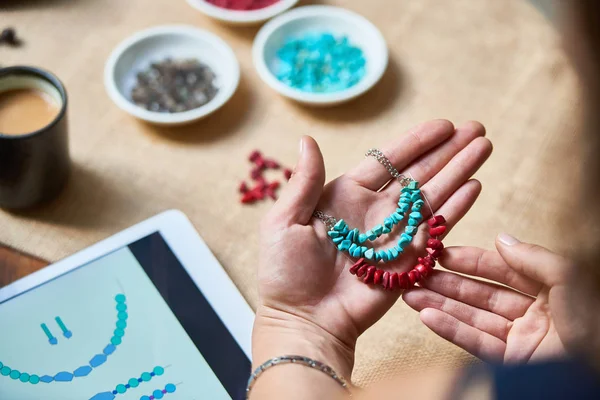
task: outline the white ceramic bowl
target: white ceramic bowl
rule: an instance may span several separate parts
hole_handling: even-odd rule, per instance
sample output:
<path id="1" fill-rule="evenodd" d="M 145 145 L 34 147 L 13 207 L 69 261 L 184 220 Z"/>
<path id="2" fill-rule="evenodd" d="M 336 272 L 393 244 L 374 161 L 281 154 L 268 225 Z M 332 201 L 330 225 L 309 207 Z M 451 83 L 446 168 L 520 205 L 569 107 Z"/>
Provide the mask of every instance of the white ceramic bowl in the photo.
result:
<path id="1" fill-rule="evenodd" d="M 352 99 L 366 92 L 380 80 L 388 64 L 388 51 L 386 43 L 381 33 L 373 24 L 363 17 L 351 11 L 337 7 L 316 5 L 300 7 L 273 19 L 263 26 L 256 36 L 253 46 L 253 62 L 260 77 L 272 88 L 284 96 L 302 103 L 317 106 L 326 106 L 338 104 Z M 293 88 L 278 80 L 275 73 L 278 67 L 278 62 L 277 52 L 289 38 L 302 36 L 312 32 L 328 32 L 336 36 L 347 36 L 350 43 L 362 49 L 366 62 L 366 72 L 364 77 L 355 85 L 347 89 L 331 93 L 312 93 Z"/>
<path id="2" fill-rule="evenodd" d="M 261 23 L 268 20 L 277 15 L 293 7 L 300 0 L 280 0 L 272 5 L 261 9 L 247 11 L 231 10 L 213 5 L 204 0 L 187 0 L 190 5 L 196 9 L 213 18 L 220 21 L 232 24 L 243 25 L 252 25 Z"/>
<path id="3" fill-rule="evenodd" d="M 205 117 L 223 106 L 231 97 L 237 88 L 240 77 L 240 66 L 231 48 L 219 37 L 209 32 L 188 26 L 175 25 L 173 26 L 161 26 L 138 32 L 119 44 L 111 54 L 106 64 L 104 74 L 105 86 L 110 97 L 121 109 L 142 120 L 152 123 L 164 125 L 176 125 L 189 123 Z M 137 73 L 147 68 L 151 63 L 168 58 L 194 58 L 210 67 L 216 75 L 216 85 L 219 90 L 214 98 L 204 105 L 188 111 L 176 113 L 162 113 L 149 111 L 134 104 L 130 98 L 131 89 L 135 86 Z"/>

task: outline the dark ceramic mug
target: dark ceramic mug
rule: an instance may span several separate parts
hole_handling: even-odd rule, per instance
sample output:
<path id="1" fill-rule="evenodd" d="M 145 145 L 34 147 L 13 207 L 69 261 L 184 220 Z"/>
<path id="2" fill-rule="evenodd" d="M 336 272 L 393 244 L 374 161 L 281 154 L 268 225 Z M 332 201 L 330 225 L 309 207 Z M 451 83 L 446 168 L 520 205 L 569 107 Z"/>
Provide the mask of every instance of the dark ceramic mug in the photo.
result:
<path id="1" fill-rule="evenodd" d="M 60 101 L 60 111 L 53 121 L 46 126 L 34 132 L 18 135 L 4 135 L 0 131 L 0 207 L 11 209 L 17 209 L 28 208 L 50 200 L 57 196 L 67 181 L 70 170 L 70 159 L 68 145 L 67 110 L 67 93 L 62 83 L 51 73 L 34 67 L 20 66 L 0 68 L 0 92 L 8 90 L 21 89 L 33 89 L 40 90 Z"/>

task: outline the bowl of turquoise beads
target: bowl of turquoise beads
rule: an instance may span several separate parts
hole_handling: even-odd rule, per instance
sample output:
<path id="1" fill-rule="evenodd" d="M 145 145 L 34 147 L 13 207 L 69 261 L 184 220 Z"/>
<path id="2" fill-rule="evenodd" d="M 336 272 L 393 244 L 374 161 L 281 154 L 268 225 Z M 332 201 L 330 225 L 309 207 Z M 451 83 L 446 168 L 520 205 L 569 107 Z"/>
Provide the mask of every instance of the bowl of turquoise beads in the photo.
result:
<path id="1" fill-rule="evenodd" d="M 380 31 L 367 19 L 351 11 L 337 7 L 317 5 L 300 7 L 275 18 L 263 26 L 256 36 L 253 47 L 253 61 L 258 74 L 265 83 L 283 96 L 305 104 L 320 106 L 335 105 L 356 98 L 370 89 L 381 79 L 387 67 L 389 54 L 386 43 Z"/>

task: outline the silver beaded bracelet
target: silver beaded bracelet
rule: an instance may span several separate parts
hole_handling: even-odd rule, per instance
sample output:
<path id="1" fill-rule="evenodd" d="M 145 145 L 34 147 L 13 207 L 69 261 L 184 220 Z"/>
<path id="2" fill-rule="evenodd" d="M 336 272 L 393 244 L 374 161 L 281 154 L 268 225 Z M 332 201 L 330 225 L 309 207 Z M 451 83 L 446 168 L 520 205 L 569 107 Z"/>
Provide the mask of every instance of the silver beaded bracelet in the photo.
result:
<path id="1" fill-rule="evenodd" d="M 319 370 L 329 376 L 341 385 L 345 389 L 349 391 L 348 385 L 345 379 L 337 374 L 332 368 L 318 361 L 316 361 L 307 357 L 295 355 L 286 355 L 273 358 L 265 362 L 255 369 L 248 381 L 246 392 L 246 399 L 249 399 L 250 392 L 259 377 L 268 369 L 280 364 L 288 364 L 292 363 L 299 364 L 315 369 Z"/>

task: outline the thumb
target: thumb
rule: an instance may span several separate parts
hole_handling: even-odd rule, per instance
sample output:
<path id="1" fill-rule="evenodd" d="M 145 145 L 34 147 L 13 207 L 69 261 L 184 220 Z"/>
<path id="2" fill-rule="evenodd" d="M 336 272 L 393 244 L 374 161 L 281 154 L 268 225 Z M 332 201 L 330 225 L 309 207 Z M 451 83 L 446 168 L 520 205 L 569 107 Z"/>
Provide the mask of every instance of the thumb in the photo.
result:
<path id="1" fill-rule="evenodd" d="M 499 253 L 506 263 L 517 272 L 521 273 L 549 287 L 551 287 L 564 282 L 564 278 L 570 267 L 570 262 L 565 258 L 541 246 L 522 242 L 510 235 L 503 233 L 496 238 L 496 246 Z"/>
<path id="2" fill-rule="evenodd" d="M 299 224 L 307 224 L 313 213 L 321 196 L 325 180 L 325 168 L 322 154 L 318 145 L 312 137 L 308 136 L 303 136 L 300 142 L 300 153 L 299 160 L 296 166 L 293 174 L 287 185 L 285 186 L 279 199 L 273 208 L 272 213 L 275 220 L 286 225 Z"/>

